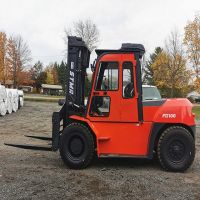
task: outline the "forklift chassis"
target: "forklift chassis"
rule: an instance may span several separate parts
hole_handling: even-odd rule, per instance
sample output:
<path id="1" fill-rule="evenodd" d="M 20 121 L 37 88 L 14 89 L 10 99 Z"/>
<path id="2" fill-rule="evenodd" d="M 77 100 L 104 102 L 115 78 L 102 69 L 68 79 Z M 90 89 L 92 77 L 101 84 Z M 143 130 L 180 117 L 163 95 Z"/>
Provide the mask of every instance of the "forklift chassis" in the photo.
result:
<path id="1" fill-rule="evenodd" d="M 40 136 L 27 136 L 32 138 L 52 141 L 52 146 L 43 147 L 39 146 L 11 144 L 6 145 L 27 149 L 51 151 L 55 151 L 59 150 L 62 159 L 70 168 L 77 169 L 81 169 L 87 167 L 92 161 L 94 156 L 103 157 L 131 157 L 152 159 L 156 152 L 159 161 L 164 170 L 177 171 L 185 171 L 193 162 L 195 155 L 195 118 L 192 112 L 192 104 L 186 99 L 151 99 L 143 102 L 142 95 L 141 64 L 142 55 L 146 52 L 142 44 L 136 44 L 126 43 L 118 50 L 96 50 L 97 56 L 96 62 L 90 67 L 93 72 L 91 89 L 86 106 L 84 102 L 85 98 L 85 78 L 87 75 L 86 70 L 89 66 L 90 52 L 84 42 L 81 38 L 70 36 L 68 39 L 68 55 L 66 91 L 66 96 L 65 100 L 61 101 L 62 107 L 59 112 L 54 112 L 52 116 L 52 138 Z"/>

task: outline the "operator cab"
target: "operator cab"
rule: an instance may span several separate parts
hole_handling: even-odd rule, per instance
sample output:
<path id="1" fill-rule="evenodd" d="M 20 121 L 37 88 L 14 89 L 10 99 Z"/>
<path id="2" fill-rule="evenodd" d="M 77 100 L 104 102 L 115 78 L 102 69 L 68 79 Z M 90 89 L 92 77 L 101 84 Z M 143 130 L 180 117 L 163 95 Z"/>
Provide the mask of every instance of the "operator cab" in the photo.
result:
<path id="1" fill-rule="evenodd" d="M 93 74 L 91 94 L 89 99 L 87 113 L 87 117 L 92 121 L 130 121 L 135 122 L 142 121 L 142 98 L 141 75 L 141 71 L 140 60 L 145 51 L 143 45 L 126 43 L 127 44 L 122 44 L 121 48 L 117 50 L 96 50 L 97 56 L 96 65 L 92 64 Z M 134 110 L 134 115 L 130 113 Z"/>

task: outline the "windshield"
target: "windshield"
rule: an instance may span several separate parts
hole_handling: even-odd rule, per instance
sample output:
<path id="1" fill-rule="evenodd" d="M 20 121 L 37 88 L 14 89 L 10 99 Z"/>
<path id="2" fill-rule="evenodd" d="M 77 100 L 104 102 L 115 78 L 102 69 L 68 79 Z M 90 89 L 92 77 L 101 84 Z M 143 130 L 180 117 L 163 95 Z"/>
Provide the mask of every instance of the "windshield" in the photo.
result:
<path id="1" fill-rule="evenodd" d="M 161 96 L 157 88 L 158 87 L 143 87 L 143 101 L 148 100 L 160 100 L 161 98 Z"/>

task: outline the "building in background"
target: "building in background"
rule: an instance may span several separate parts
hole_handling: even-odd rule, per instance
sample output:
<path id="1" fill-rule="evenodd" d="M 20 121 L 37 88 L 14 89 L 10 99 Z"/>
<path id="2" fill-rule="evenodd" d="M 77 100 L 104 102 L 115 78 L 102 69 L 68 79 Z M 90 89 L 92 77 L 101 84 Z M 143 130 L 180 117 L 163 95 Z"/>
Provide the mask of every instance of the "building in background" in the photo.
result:
<path id="1" fill-rule="evenodd" d="M 31 86 L 19 86 L 19 89 L 22 90 L 24 91 L 22 92 L 28 93 L 32 93 L 33 91 L 33 87 Z"/>
<path id="2" fill-rule="evenodd" d="M 54 95 L 59 96 L 57 95 L 62 95 L 63 92 L 62 87 L 61 85 L 56 85 L 42 84 L 41 91 L 42 94 L 49 95 Z"/>

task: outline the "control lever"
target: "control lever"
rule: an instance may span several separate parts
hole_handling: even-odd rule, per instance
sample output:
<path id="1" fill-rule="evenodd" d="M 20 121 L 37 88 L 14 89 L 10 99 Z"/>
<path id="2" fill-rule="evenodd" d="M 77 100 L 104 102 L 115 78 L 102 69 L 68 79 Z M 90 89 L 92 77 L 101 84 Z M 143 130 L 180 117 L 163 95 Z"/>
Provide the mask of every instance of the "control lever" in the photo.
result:
<path id="1" fill-rule="evenodd" d="M 84 111 L 85 109 L 85 107 L 84 106 L 80 106 L 74 103 L 70 102 L 69 101 L 69 105 L 72 106 L 76 107 L 77 108 L 81 111 Z"/>
<path id="2" fill-rule="evenodd" d="M 80 108 L 80 106 L 76 104 L 72 103 L 72 105 L 78 108 Z"/>

